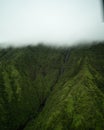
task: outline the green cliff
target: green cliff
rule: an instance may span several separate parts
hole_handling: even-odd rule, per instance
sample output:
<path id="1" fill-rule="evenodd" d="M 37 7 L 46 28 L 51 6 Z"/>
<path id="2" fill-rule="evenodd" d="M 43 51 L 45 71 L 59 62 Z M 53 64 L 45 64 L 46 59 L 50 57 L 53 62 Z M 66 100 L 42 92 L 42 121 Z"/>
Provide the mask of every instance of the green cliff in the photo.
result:
<path id="1" fill-rule="evenodd" d="M 0 51 L 0 130 L 104 130 L 104 44 L 100 43 L 99 44 L 88 46 L 80 46 L 68 48 L 54 48 L 41 45 L 35 46 L 30 46 L 19 48 L 12 48 L 12 47 L 5 49 L 1 48 Z"/>

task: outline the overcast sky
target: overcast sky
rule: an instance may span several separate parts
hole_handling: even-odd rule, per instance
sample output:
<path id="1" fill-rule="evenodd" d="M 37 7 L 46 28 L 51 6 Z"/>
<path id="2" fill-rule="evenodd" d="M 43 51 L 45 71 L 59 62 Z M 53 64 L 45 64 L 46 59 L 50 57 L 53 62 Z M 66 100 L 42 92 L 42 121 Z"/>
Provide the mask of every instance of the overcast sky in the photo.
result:
<path id="1" fill-rule="evenodd" d="M 104 40 L 104 24 L 102 21 L 101 5 L 100 0 L 0 0 L 0 43 L 5 43 L 3 42 L 10 44 L 10 43 L 14 44 L 35 43 L 33 44 L 40 42 L 47 42 L 51 44 L 53 43 L 58 44 L 64 44 L 66 43 L 70 45 L 71 44 L 75 42 L 77 42 L 87 40 L 87 41 Z"/>

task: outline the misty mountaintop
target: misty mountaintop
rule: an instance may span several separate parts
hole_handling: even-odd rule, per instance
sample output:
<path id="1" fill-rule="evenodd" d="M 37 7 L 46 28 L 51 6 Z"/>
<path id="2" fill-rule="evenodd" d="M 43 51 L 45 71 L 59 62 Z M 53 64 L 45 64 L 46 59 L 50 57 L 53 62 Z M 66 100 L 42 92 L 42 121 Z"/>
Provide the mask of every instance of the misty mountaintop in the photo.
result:
<path id="1" fill-rule="evenodd" d="M 99 44 L 87 46 L 65 47 L 58 48 L 41 45 L 16 48 L 11 47 L 7 48 L 1 48 L 0 51 L 0 130 L 104 130 L 104 43 L 99 43 Z"/>

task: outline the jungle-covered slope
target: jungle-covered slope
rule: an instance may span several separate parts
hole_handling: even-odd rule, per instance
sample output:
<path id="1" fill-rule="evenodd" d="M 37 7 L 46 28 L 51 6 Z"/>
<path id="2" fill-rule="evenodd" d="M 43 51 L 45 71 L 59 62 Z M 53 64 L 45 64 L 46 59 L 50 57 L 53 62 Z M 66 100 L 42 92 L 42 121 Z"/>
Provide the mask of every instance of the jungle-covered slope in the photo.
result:
<path id="1" fill-rule="evenodd" d="M 68 48 L 53 48 L 45 46 L 40 45 L 36 46 L 30 46 L 19 48 L 14 48 L 0 49 L 0 130 L 90 130 L 104 130 L 104 44 L 100 43 L 99 44 L 88 46 L 80 46 Z"/>

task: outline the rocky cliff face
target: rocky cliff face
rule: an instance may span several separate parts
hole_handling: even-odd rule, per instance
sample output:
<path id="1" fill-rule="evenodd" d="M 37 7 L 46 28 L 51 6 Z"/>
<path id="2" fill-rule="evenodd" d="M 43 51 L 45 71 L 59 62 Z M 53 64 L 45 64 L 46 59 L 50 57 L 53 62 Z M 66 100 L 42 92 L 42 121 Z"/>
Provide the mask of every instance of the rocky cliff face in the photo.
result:
<path id="1" fill-rule="evenodd" d="M 70 48 L 52 48 L 39 45 L 35 47 L 30 46 L 22 48 L 16 48 L 0 49 L 0 130 L 87 130 L 91 129 L 96 130 L 104 130 L 104 44 L 97 44 L 99 45 L 86 46 L 81 47 L 81 46 Z"/>

